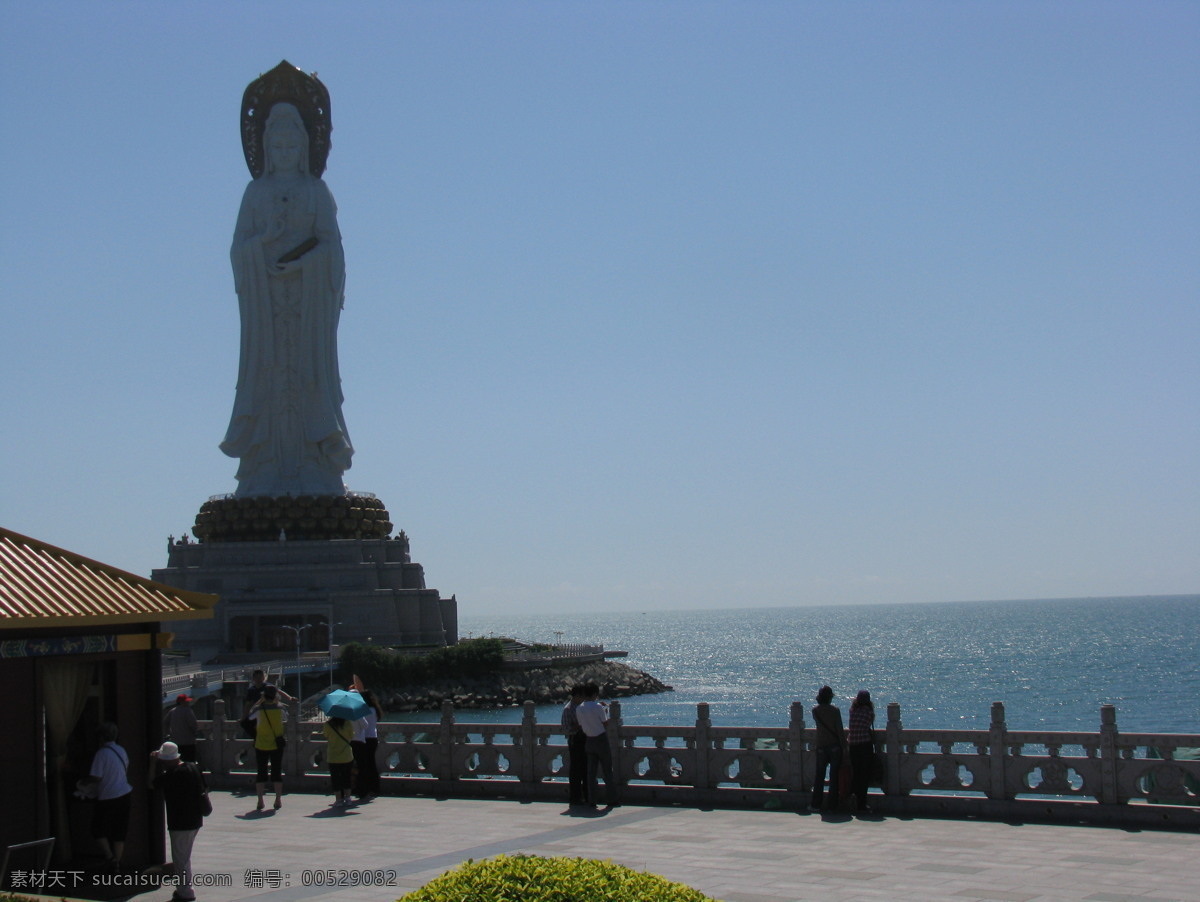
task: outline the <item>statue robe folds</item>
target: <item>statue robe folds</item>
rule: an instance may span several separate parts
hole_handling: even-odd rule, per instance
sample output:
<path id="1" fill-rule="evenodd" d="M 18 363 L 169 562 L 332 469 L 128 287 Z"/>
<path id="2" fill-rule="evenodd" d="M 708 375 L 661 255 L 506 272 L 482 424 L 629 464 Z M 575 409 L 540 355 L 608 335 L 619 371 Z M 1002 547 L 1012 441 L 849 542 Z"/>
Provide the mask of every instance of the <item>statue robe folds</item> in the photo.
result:
<path id="1" fill-rule="evenodd" d="M 343 417 L 336 335 L 344 297 L 344 259 L 333 197 L 321 179 L 305 174 L 284 184 L 268 176 L 254 180 L 246 188 L 239 213 L 231 254 L 241 322 L 239 373 L 233 412 L 221 451 L 239 459 L 237 497 L 345 494 L 343 474 L 350 467 L 353 450 Z M 280 266 L 278 260 L 315 239 L 316 243 L 294 263 Z"/>

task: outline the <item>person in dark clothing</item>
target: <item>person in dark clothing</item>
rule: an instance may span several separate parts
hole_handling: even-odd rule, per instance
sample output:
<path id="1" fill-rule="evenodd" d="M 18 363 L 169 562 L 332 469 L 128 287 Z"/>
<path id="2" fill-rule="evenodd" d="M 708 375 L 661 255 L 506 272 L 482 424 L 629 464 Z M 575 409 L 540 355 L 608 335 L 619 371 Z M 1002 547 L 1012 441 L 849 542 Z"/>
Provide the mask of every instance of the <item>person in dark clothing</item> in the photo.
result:
<path id="1" fill-rule="evenodd" d="M 263 697 L 265 689 L 269 687 L 274 689 L 279 699 L 290 704 L 294 698 L 268 681 L 262 669 L 255 669 L 252 674 L 252 679 L 246 690 L 243 712 L 243 718 L 248 718 L 254 705 Z"/>
<path id="2" fill-rule="evenodd" d="M 165 719 L 167 738 L 178 746 L 182 759 L 187 762 L 197 762 L 197 736 L 199 728 L 196 714 L 192 707 L 193 699 L 185 693 L 177 696 L 176 704 L 168 713 Z"/>
<path id="3" fill-rule="evenodd" d="M 811 801 L 812 810 L 822 809 L 825 774 L 829 769 L 829 788 L 828 809 L 836 810 L 840 801 L 839 780 L 845 742 L 844 728 L 840 710 L 831 703 L 834 696 L 833 690 L 827 684 L 819 690 L 816 699 L 818 703 L 812 710 L 816 731 L 814 750 L 816 764 Z"/>
<path id="4" fill-rule="evenodd" d="M 576 710 L 575 714 L 582 731 L 586 734 L 585 747 L 587 759 L 586 782 L 587 795 L 585 805 L 594 807 L 598 804 L 597 777 L 602 771 L 605 785 L 607 806 L 611 808 L 618 804 L 618 793 L 614 772 L 607 726 L 609 717 L 607 706 L 599 701 L 600 690 L 596 683 L 590 682 L 583 687 L 584 701 Z"/>
<path id="5" fill-rule="evenodd" d="M 377 760 L 378 740 L 378 725 L 384 714 L 378 699 L 371 690 L 361 689 L 361 696 L 370 707 L 367 715 L 353 722 L 353 735 L 352 746 L 355 775 L 354 795 L 367 802 L 378 796 L 380 791 L 380 774 Z"/>
<path id="6" fill-rule="evenodd" d="M 569 806 L 585 805 L 587 801 L 586 777 L 587 769 L 586 734 L 580 726 L 575 712 L 585 699 L 582 685 L 572 686 L 570 701 L 563 708 L 561 720 L 563 731 L 567 738 L 568 750 Z"/>
<path id="7" fill-rule="evenodd" d="M 171 902 L 190 902 L 196 898 L 192 884 L 191 854 L 196 837 L 209 807 L 205 782 L 197 765 L 183 761 L 177 744 L 167 741 L 161 748 L 150 753 L 148 781 L 151 790 L 161 790 L 166 808 L 167 824 L 176 883 Z"/>
<path id="8" fill-rule="evenodd" d="M 856 809 L 861 812 L 869 811 L 867 800 L 868 782 L 874 773 L 876 764 L 873 726 L 875 713 L 869 690 L 860 690 L 850 708 L 847 741 L 852 777 L 852 790 L 856 800 Z"/>

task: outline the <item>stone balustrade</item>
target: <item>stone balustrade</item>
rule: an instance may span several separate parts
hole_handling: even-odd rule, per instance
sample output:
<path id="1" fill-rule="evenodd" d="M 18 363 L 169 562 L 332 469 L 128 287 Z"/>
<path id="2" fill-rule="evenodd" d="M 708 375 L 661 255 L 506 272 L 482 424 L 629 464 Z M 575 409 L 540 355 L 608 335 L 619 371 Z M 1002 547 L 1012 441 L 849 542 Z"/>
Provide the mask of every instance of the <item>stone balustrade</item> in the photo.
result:
<path id="1" fill-rule="evenodd" d="M 1179 827 L 1200 827 L 1200 734 L 1120 734 L 1113 705 L 1102 706 L 1099 732 L 1009 731 L 1002 702 L 993 704 L 989 730 L 905 730 L 898 703 L 889 705 L 885 727 L 875 730 L 882 775 L 869 799 L 876 812 L 895 815 L 935 815 Z M 707 704 L 699 704 L 693 726 L 636 726 L 622 722 L 619 702 L 612 702 L 609 734 L 621 801 L 632 804 L 806 809 L 814 774 L 813 729 L 804 724 L 804 705 L 794 703 L 787 726 L 746 728 L 712 725 Z M 526 702 L 523 719 L 517 724 L 462 723 L 447 701 L 439 723 L 381 722 L 378 755 L 385 793 L 565 801 L 568 753 L 558 722 L 537 723 L 533 702 Z M 245 787 L 255 769 L 254 750 L 236 721 L 225 718 L 224 703 L 217 700 L 212 721 L 202 721 L 201 763 L 213 788 Z M 284 762 L 285 785 L 292 791 L 328 792 L 328 775 L 320 721 L 302 721 L 293 705 Z"/>

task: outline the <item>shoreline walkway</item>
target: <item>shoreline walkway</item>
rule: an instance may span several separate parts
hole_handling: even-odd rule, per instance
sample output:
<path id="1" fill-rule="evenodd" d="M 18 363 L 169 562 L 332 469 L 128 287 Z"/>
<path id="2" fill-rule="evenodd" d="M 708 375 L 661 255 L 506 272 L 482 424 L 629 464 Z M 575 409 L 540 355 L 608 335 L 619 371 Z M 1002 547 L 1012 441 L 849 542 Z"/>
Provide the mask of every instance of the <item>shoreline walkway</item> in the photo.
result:
<path id="1" fill-rule="evenodd" d="M 256 812 L 254 796 L 214 791 L 214 812 L 197 840 L 192 862 L 199 875 L 228 875 L 232 886 L 196 886 L 199 902 L 334 900 L 341 902 L 382 902 L 396 899 L 464 861 L 511 853 L 600 858 L 665 876 L 727 902 L 792 902 L 796 900 L 955 900 L 1155 902 L 1200 899 L 1200 838 L 1193 832 L 872 816 L 860 819 L 779 811 L 706 810 L 629 806 L 596 813 L 571 812 L 564 803 L 385 797 L 341 811 L 330 808 L 331 795 L 286 794 L 280 811 Z M 338 877 L 337 871 L 392 871 L 393 885 L 351 886 L 312 885 Z M 145 902 L 166 902 L 171 890 L 160 888 L 134 897 Z"/>

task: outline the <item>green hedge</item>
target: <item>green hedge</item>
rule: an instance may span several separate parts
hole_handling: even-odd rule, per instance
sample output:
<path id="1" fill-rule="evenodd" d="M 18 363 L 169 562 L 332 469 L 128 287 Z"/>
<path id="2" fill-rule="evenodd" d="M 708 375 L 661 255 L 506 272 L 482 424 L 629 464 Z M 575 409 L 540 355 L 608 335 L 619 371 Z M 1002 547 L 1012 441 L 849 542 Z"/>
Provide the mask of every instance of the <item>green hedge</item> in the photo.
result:
<path id="1" fill-rule="evenodd" d="M 670 881 L 658 875 L 635 871 L 612 862 L 577 858 L 502 855 L 495 858 L 478 862 L 470 861 L 434 879 L 419 889 L 405 895 L 399 902 L 496 902 L 502 900 L 525 902 L 715 902 L 711 898 L 688 886 Z"/>
<path id="2" fill-rule="evenodd" d="M 369 686 L 380 689 L 393 689 L 438 678 L 479 677 L 500 669 L 504 661 L 503 640 L 493 638 L 461 640 L 457 645 L 437 648 L 422 654 L 401 654 L 386 648 L 350 643 L 343 647 L 338 668 L 344 679 L 355 673 Z"/>

